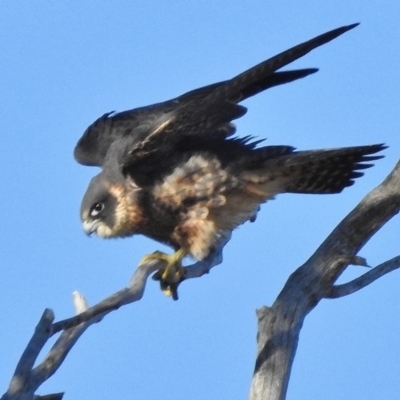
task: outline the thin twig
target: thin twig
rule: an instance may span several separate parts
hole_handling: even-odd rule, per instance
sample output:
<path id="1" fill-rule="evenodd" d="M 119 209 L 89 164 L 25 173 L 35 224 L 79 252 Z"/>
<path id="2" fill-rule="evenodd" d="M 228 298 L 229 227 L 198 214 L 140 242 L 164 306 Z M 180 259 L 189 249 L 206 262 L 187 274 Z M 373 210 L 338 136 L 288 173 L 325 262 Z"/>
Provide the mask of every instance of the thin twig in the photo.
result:
<path id="1" fill-rule="evenodd" d="M 51 325 L 54 319 L 54 314 L 50 309 L 46 309 L 42 315 L 29 342 L 24 351 L 18 363 L 9 387 L 7 392 L 2 396 L 1 400 L 6 400 L 16 398 L 19 396 L 27 395 L 27 398 L 34 393 L 35 389 L 32 383 L 32 368 L 40 352 L 46 343 L 50 336 L 51 329 Z"/>
<path id="2" fill-rule="evenodd" d="M 324 298 L 330 298 L 330 299 L 343 297 L 354 293 L 372 283 L 376 280 L 385 275 L 399 268 L 400 268 L 400 256 L 397 256 L 381 264 L 370 270 L 361 276 L 347 283 L 339 285 L 334 285 L 327 289 L 324 294 Z"/>
<path id="3" fill-rule="evenodd" d="M 366 265 L 365 261 L 357 256 L 359 251 L 381 227 L 400 211 L 400 161 L 380 185 L 369 193 L 339 224 L 304 265 L 292 273 L 273 305 L 269 308 L 264 307 L 258 311 L 258 347 L 256 365 L 250 392 L 249 400 L 283 400 L 286 396 L 290 374 L 298 343 L 300 331 L 306 317 L 325 295 L 332 292 L 331 288 L 349 264 L 353 263 Z M 378 278 L 383 267 L 366 272 L 366 284 Z M 385 268 L 395 269 L 393 265 Z"/>
<path id="4" fill-rule="evenodd" d="M 110 312 L 122 306 L 142 299 L 148 276 L 164 266 L 164 261 L 150 260 L 150 261 L 140 265 L 133 275 L 128 287 L 121 290 L 108 297 L 102 301 L 73 317 L 57 322 L 52 325 L 52 335 L 53 335 L 63 330 L 72 328 L 86 322 L 90 321 L 95 318 L 101 317 L 100 319 Z M 203 260 L 185 267 L 186 271 L 185 279 L 189 279 L 198 278 L 208 273 L 214 267 L 222 263 L 223 258 L 222 254 L 223 248 L 230 239 L 230 235 L 220 242 L 220 247 Z"/>

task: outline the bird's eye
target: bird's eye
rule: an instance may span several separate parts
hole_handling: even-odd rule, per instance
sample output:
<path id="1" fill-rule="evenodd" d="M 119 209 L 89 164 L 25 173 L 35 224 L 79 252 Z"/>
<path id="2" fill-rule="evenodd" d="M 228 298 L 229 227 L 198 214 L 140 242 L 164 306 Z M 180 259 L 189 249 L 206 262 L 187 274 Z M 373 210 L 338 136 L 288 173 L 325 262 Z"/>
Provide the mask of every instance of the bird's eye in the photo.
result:
<path id="1" fill-rule="evenodd" d="M 100 202 L 99 202 L 95 204 L 94 205 L 91 210 L 90 215 L 93 217 L 95 217 L 104 210 L 104 203 Z"/>

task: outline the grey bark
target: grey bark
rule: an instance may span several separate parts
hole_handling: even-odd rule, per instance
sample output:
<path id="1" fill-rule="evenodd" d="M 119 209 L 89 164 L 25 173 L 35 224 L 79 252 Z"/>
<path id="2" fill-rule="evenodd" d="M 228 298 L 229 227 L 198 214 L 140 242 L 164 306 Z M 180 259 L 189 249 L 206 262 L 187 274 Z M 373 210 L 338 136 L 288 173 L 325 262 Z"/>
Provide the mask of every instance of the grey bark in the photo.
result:
<path id="1" fill-rule="evenodd" d="M 366 261 L 356 254 L 382 226 L 400 210 L 400 161 L 383 183 L 367 195 L 360 203 L 334 230 L 305 264 L 294 271 L 271 307 L 263 307 L 257 310 L 258 324 L 257 340 L 258 344 L 254 373 L 250 391 L 249 400 L 285 400 L 291 370 L 297 347 L 300 331 L 306 316 L 323 298 L 336 298 L 348 295 L 364 287 L 380 277 L 400 267 L 400 255 L 370 270 L 360 277 L 343 285 L 334 285 L 337 279 L 350 264 L 366 265 Z M 56 372 L 81 335 L 93 324 L 102 320 L 106 315 L 122 306 L 138 301 L 143 297 L 148 276 L 163 266 L 162 262 L 151 261 L 137 268 L 128 286 L 92 307 L 88 306 L 83 296 L 75 293 L 74 300 L 77 316 L 54 323 L 54 313 L 50 310 L 45 310 L 17 366 L 8 389 L 0 400 L 58 400 L 62 398 L 62 393 L 40 396 L 35 394 L 42 384 Z M 222 262 L 222 250 L 229 237 L 220 249 L 203 261 L 187 267 L 187 279 L 200 277 Z M 39 364 L 34 366 L 41 350 L 49 338 L 55 334 L 59 334 L 57 341 Z"/>
<path id="2" fill-rule="evenodd" d="M 292 365 L 298 343 L 300 330 L 308 313 L 318 304 L 321 299 L 344 296 L 362 288 L 387 273 L 400 267 L 400 257 L 395 258 L 369 271 L 359 278 L 346 284 L 336 286 L 334 283 L 349 264 L 363 264 L 362 259 L 356 255 L 373 235 L 400 210 L 400 161 L 383 183 L 368 194 L 358 205 L 334 230 L 305 264 L 297 269 L 290 277 L 279 295 L 271 307 L 263 307 L 257 311 L 258 323 L 258 344 L 256 364 L 250 391 L 249 400 L 281 400 L 285 399 Z"/>

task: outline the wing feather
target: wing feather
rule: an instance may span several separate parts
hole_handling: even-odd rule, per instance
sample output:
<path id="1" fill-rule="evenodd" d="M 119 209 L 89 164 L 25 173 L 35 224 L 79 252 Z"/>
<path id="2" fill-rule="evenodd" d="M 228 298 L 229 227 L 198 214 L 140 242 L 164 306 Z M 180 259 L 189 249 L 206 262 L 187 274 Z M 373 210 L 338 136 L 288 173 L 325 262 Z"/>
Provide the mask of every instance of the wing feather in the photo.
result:
<path id="1" fill-rule="evenodd" d="M 257 65 L 229 80 L 224 82 L 217 86 L 207 95 L 195 102 L 186 103 L 173 111 L 173 118 L 169 118 L 169 123 L 165 124 L 163 118 L 155 122 L 147 139 L 139 143 L 129 152 L 129 156 L 125 161 L 126 166 L 132 162 L 137 163 L 140 158 L 146 159 L 146 153 L 158 152 L 162 158 L 164 149 L 170 151 L 170 147 L 190 137 L 199 136 L 213 140 L 222 127 L 245 114 L 247 109 L 237 103 L 243 99 L 249 87 L 253 89 L 264 79 L 279 69 L 303 56 L 312 50 L 332 40 L 358 25 L 357 23 L 339 28 L 330 31 L 289 49 Z M 169 145 L 165 149 L 164 145 L 167 141 Z"/>
<path id="2" fill-rule="evenodd" d="M 117 141 L 126 138 L 130 145 L 134 142 L 134 146 L 147 138 L 153 131 L 157 131 L 159 127 L 165 120 L 165 115 L 190 103 L 195 103 L 204 98 L 222 85 L 226 84 L 227 81 L 222 81 L 190 91 L 174 99 L 164 102 L 154 104 L 150 106 L 142 107 L 117 113 L 113 112 L 106 113 L 99 118 L 87 128 L 75 147 L 74 154 L 75 159 L 81 164 L 89 166 L 103 166 L 104 161 L 107 153 L 112 144 Z M 284 71 L 275 73 L 264 77 L 255 83 L 244 88 L 240 95 L 242 99 L 247 98 L 267 89 L 299 79 L 303 78 L 313 73 L 317 72 L 317 69 L 310 68 L 290 71 Z M 226 137 L 230 131 L 225 133 Z"/>

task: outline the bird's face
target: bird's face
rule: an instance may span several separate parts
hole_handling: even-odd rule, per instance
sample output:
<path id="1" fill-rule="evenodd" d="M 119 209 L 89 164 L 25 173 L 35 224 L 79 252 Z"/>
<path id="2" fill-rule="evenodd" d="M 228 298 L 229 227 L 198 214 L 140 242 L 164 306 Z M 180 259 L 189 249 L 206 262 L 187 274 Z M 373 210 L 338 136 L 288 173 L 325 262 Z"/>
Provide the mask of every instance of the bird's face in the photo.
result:
<path id="1" fill-rule="evenodd" d="M 99 236 L 105 238 L 120 237 L 124 237 L 132 235 L 137 232 L 140 222 L 141 214 L 137 205 L 137 190 L 130 186 L 126 186 L 122 183 L 109 182 L 104 175 L 101 173 L 95 177 L 91 181 L 82 201 L 81 210 L 81 218 L 84 231 L 89 235 L 95 232 Z"/>
<path id="2" fill-rule="evenodd" d="M 115 214 L 118 202 L 117 198 L 113 196 L 109 189 L 110 186 L 101 173 L 92 179 L 82 201 L 81 210 L 81 218 L 84 231 L 89 235 L 96 232 L 99 237 L 110 237 L 117 236 L 114 231 L 115 229 Z"/>

